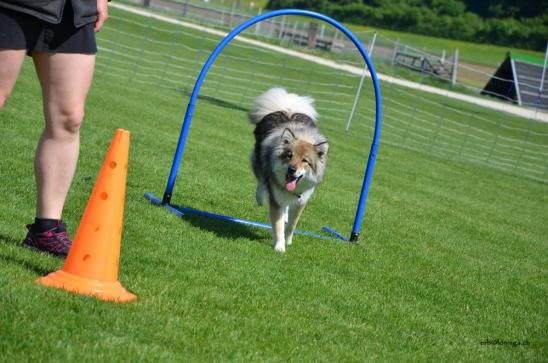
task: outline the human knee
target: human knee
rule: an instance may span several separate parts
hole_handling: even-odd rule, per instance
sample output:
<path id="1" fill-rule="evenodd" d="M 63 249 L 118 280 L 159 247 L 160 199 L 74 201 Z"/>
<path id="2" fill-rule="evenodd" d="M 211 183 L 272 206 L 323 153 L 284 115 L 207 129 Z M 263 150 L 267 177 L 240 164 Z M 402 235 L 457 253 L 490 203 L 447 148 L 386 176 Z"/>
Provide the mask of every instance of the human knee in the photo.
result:
<path id="1" fill-rule="evenodd" d="M 83 108 L 73 108 L 67 109 L 61 111 L 55 118 L 51 120 L 55 129 L 60 132 L 73 135 L 78 134 L 84 117 L 84 112 Z"/>
<path id="2" fill-rule="evenodd" d="M 84 117 L 84 112 L 82 108 L 81 110 L 75 111 L 69 114 L 68 115 L 64 123 L 64 126 L 65 130 L 71 133 L 75 134 L 79 133 L 82 122 Z"/>

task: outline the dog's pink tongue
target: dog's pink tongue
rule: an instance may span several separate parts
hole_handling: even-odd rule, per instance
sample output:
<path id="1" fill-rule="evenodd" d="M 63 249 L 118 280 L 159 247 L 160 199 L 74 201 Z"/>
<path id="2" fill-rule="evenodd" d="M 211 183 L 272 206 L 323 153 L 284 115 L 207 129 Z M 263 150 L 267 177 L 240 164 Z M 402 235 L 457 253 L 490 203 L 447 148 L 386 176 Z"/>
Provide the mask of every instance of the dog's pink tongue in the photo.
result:
<path id="1" fill-rule="evenodd" d="M 286 184 L 286 190 L 290 192 L 293 192 L 291 191 L 295 190 L 297 184 L 297 180 L 292 180 L 294 181 L 288 182 Z"/>

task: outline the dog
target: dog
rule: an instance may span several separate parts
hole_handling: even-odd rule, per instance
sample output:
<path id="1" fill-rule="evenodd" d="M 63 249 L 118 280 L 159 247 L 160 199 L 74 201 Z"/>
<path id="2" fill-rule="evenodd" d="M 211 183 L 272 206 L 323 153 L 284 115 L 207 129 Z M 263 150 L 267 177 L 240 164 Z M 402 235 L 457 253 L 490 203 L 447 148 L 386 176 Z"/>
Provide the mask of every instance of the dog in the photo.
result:
<path id="1" fill-rule="evenodd" d="M 258 206 L 264 205 L 267 196 L 270 207 L 270 219 L 272 227 L 274 250 L 285 253 L 286 245 L 291 245 L 295 229 L 301 215 L 316 186 L 322 182 L 326 166 L 329 145 L 327 139 L 320 133 L 316 123 L 318 115 L 313 105 L 314 101 L 312 98 L 289 93 L 284 88 L 273 88 L 256 98 L 254 105 L 249 113 L 249 121 L 255 125 L 255 145 L 250 157 L 252 170 L 257 180 L 256 199 Z"/>

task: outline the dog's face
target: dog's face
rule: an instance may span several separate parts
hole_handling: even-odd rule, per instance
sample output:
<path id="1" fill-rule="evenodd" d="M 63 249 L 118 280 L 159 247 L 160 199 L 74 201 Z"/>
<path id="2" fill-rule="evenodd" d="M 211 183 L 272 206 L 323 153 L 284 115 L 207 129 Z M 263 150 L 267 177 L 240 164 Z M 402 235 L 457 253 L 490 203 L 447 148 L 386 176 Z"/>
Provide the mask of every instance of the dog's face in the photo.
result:
<path id="1" fill-rule="evenodd" d="M 323 137 L 317 137 L 317 142 L 310 142 L 299 138 L 289 129 L 285 129 L 276 148 L 274 164 L 274 172 L 279 184 L 283 186 L 288 192 L 292 192 L 302 185 L 308 188 L 320 183 L 323 177 L 329 145 Z"/>

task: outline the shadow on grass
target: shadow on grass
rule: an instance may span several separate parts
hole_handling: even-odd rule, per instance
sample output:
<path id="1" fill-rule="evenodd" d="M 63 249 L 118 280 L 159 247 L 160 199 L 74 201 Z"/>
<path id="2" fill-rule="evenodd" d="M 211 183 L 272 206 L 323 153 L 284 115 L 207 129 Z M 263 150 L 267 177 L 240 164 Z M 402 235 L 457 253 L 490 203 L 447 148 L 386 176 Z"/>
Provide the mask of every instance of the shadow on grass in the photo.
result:
<path id="1" fill-rule="evenodd" d="M 198 99 L 217 106 L 221 107 L 228 108 L 239 111 L 247 112 L 250 111 L 246 108 L 235 103 L 230 102 L 213 97 L 204 95 L 198 95 Z"/>
<path id="2" fill-rule="evenodd" d="M 215 97 L 202 94 L 198 93 L 197 99 L 219 107 L 227 108 L 239 111 L 248 112 L 249 109 L 233 102 L 226 101 Z M 183 89 L 177 89 L 177 91 L 186 96 L 190 97 L 192 94 L 191 90 Z"/>
<path id="3" fill-rule="evenodd" d="M 21 266 L 26 269 L 32 271 L 37 274 L 41 276 L 47 274 L 51 271 L 40 266 L 39 265 L 26 260 L 25 259 L 0 253 L 0 260 L 8 263 Z M 0 235 L 0 243 L 3 243 L 12 245 L 19 246 L 21 241 L 5 235 Z"/>
<path id="4" fill-rule="evenodd" d="M 267 232 L 260 233 L 259 228 L 249 226 L 237 223 L 230 222 L 202 216 L 185 213 L 183 220 L 188 222 L 194 226 L 200 229 L 214 233 L 219 237 L 232 239 L 245 238 L 257 242 L 266 244 L 270 244 L 270 239 Z"/>
<path id="5" fill-rule="evenodd" d="M 18 245 L 21 241 L 22 240 L 17 240 L 10 236 L 2 235 L 0 233 L 0 242 L 7 244 L 9 244 Z"/>

